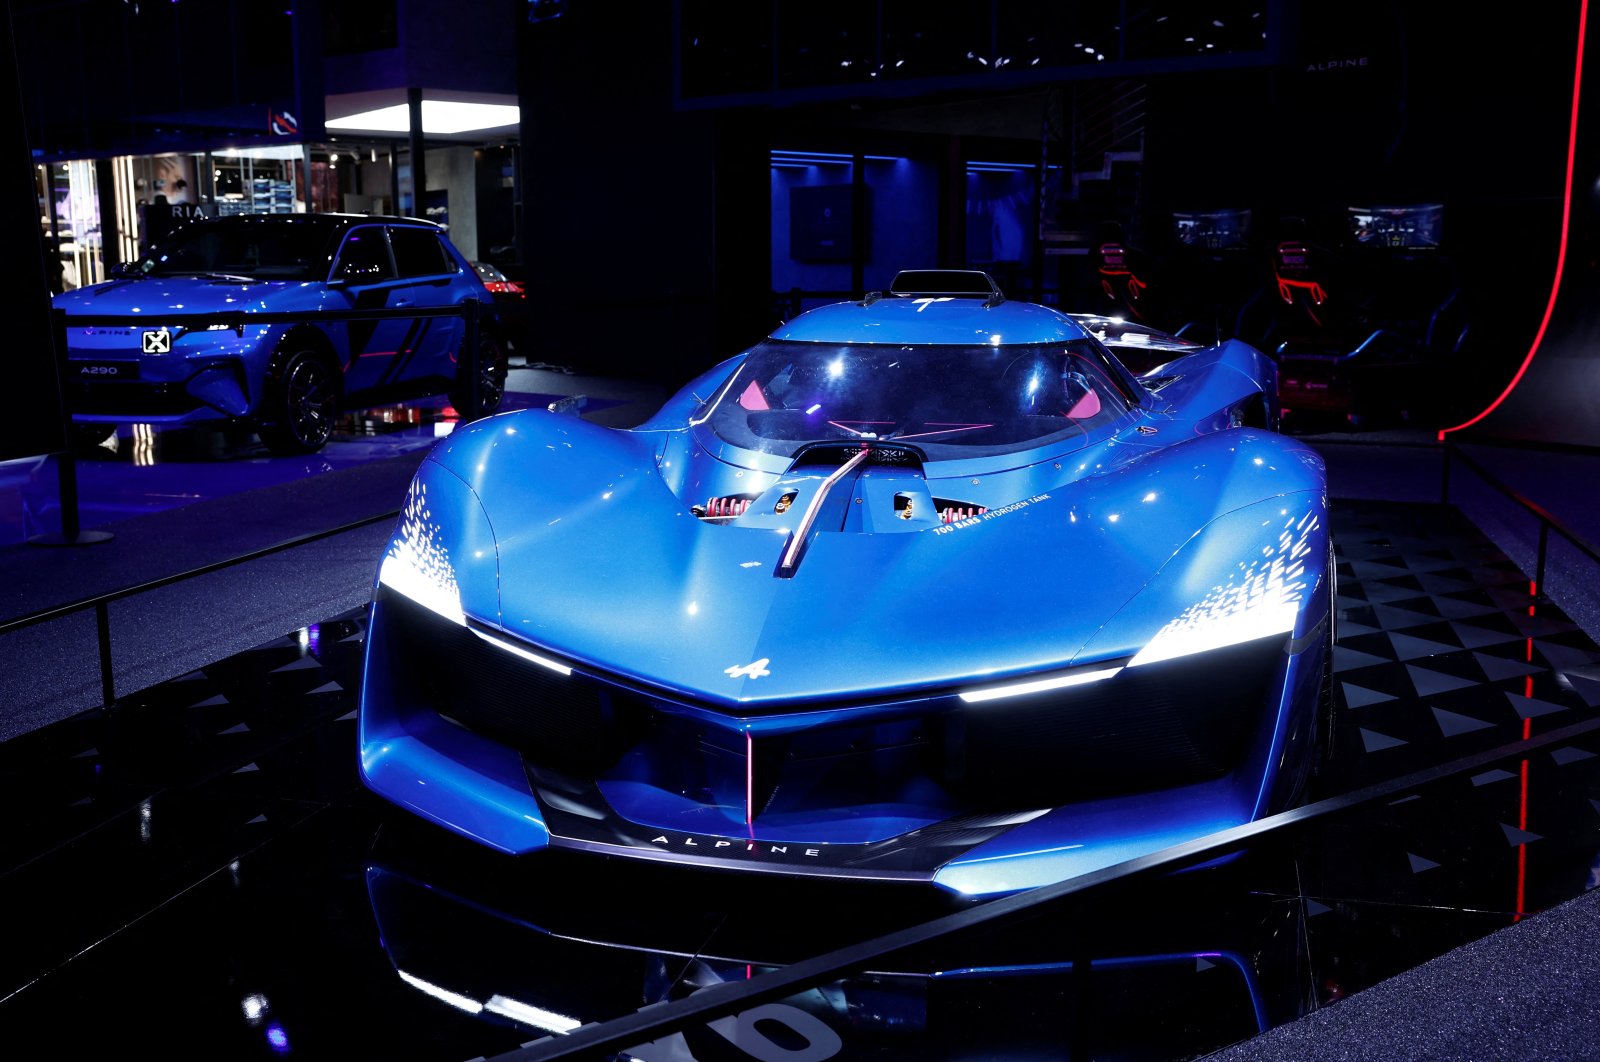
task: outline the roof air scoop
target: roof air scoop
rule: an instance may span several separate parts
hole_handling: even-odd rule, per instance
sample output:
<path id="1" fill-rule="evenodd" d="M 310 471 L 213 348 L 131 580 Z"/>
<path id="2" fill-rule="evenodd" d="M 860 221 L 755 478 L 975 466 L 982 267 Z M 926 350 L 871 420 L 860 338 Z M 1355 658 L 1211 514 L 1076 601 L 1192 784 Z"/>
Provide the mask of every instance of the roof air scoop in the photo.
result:
<path id="1" fill-rule="evenodd" d="M 985 272 L 976 270 L 902 270 L 895 276 L 887 295 L 908 298 L 982 298 L 987 309 L 1005 302 L 1005 297 L 992 277 Z M 868 306 L 886 296 L 884 292 L 872 292 L 864 298 L 862 305 Z"/>

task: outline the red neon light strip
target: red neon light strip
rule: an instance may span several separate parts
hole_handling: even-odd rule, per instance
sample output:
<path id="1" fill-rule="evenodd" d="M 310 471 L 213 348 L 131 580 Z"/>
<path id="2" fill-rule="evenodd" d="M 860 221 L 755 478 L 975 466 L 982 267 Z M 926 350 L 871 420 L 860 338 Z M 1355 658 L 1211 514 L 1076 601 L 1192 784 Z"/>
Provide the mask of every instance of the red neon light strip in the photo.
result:
<path id="1" fill-rule="evenodd" d="M 1489 415 L 1515 390 L 1541 345 L 1548 328 L 1558 296 L 1568 247 L 1580 97 L 1588 2 L 1582 0 L 1579 19 L 1577 49 L 1569 130 L 1569 146 L 1565 182 L 1565 195 L 1557 264 L 1545 313 L 1529 351 L 1517 372 L 1505 389 L 1488 407 L 1471 419 L 1461 424 L 1440 430 L 1437 439 L 1442 442 L 1447 434 L 1469 428 Z"/>
<path id="2" fill-rule="evenodd" d="M 1518 844 L 1518 866 L 1516 896 L 1516 906 L 1513 921 L 1520 921 L 1526 912 L 1525 894 L 1526 890 L 1526 844 Z M 1527 827 L 1528 783 L 1528 762 L 1525 758 L 1521 763 L 1520 773 L 1521 779 L 1519 829 L 1526 831 Z M 1524 738 L 1529 737 L 1531 720 L 1524 720 Z"/>

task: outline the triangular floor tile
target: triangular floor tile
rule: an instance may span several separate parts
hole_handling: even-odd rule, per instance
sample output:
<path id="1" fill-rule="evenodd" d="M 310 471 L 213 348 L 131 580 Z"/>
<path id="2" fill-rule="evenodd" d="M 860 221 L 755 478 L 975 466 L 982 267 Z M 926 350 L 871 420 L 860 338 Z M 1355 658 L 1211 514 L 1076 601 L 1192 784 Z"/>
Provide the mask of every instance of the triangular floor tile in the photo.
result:
<path id="1" fill-rule="evenodd" d="M 91 747 L 73 755 L 71 758 L 75 759 L 95 757 L 99 755 L 99 751 L 97 747 Z"/>
<path id="2" fill-rule="evenodd" d="M 1466 619 L 1501 612 L 1501 609 L 1494 605 L 1467 601 L 1449 597 L 1437 597 L 1433 601 L 1441 616 L 1453 620 Z"/>
<path id="3" fill-rule="evenodd" d="M 1419 583 L 1431 594 L 1438 595 L 1472 589 L 1472 585 L 1463 580 L 1441 575 L 1424 575 L 1419 576 Z"/>
<path id="4" fill-rule="evenodd" d="M 1368 689 L 1349 683 L 1343 683 L 1342 687 L 1347 707 L 1354 709 L 1395 699 L 1394 695 L 1386 694 Z"/>
<path id="5" fill-rule="evenodd" d="M 1389 638 L 1400 661 L 1410 660 L 1460 651 L 1461 647 L 1390 631 Z"/>
<path id="6" fill-rule="evenodd" d="M 261 814 L 250 820 L 246 823 L 247 825 L 256 824 L 263 824 L 268 821 L 265 815 Z"/>
<path id="7" fill-rule="evenodd" d="M 1463 646 L 1470 649 L 1476 649 L 1488 646 L 1523 640 L 1523 636 L 1514 632 L 1499 632 L 1463 623 L 1452 623 L 1451 628 Z"/>
<path id="8" fill-rule="evenodd" d="M 1331 912 L 1332 908 L 1313 899 L 1307 898 L 1305 902 L 1306 913 L 1307 917 L 1314 917 Z"/>
<path id="9" fill-rule="evenodd" d="M 1433 707 L 1432 712 L 1445 737 L 1451 737 L 1492 727 L 1493 724 L 1474 718 Z"/>
<path id="10" fill-rule="evenodd" d="M 309 691 L 308 694 L 317 694 L 342 691 L 344 688 L 336 681 L 331 681 L 321 686 Z"/>
<path id="11" fill-rule="evenodd" d="M 1525 697 L 1507 692 L 1506 696 L 1514 709 L 1522 719 L 1528 719 L 1567 710 L 1567 706 L 1552 703 L 1547 701 Z"/>
<path id="12" fill-rule="evenodd" d="M 1533 833 L 1502 823 L 1501 827 L 1509 845 L 1516 846 L 1544 839 L 1540 835 Z"/>
<path id="13" fill-rule="evenodd" d="M 1350 670 L 1393 662 L 1385 658 L 1353 650 L 1343 646 L 1335 646 L 1334 655 L 1334 668 L 1335 672 Z"/>
<path id="14" fill-rule="evenodd" d="M 357 719 L 358 714 L 357 710 L 352 710 L 334 721 L 338 722 L 351 721 Z"/>
<path id="15" fill-rule="evenodd" d="M 1196 956 L 1196 973 L 1215 968 L 1215 964 L 1203 957 Z"/>
<path id="16" fill-rule="evenodd" d="M 255 762 L 251 762 L 232 772 L 236 774 L 243 773 L 249 773 L 259 771 L 259 767 Z"/>
<path id="17" fill-rule="evenodd" d="M 1373 606 L 1373 611 L 1379 623 L 1387 630 L 1397 630 L 1426 624 L 1439 622 L 1440 617 L 1421 612 L 1395 606 L 1381 604 Z"/>
<path id="18" fill-rule="evenodd" d="M 168 681 L 172 684 L 190 682 L 205 680 L 207 676 L 201 671 L 196 670 Z"/>
<path id="19" fill-rule="evenodd" d="M 1543 667 L 1515 660 L 1498 657 L 1483 653 L 1473 653 L 1474 657 L 1488 678 L 1495 681 L 1538 673 L 1544 671 Z"/>
<path id="20" fill-rule="evenodd" d="M 1551 751 L 1551 756 L 1557 765 L 1562 766 L 1596 757 L 1593 752 L 1571 747 L 1563 747 Z"/>
<path id="21" fill-rule="evenodd" d="M 1366 752 L 1371 753 L 1405 745 L 1407 741 L 1364 728 L 1358 728 L 1360 736 Z"/>
<path id="22" fill-rule="evenodd" d="M 1432 696 L 1444 692 L 1480 685 L 1478 682 L 1408 664 L 1406 667 L 1418 695 L 1424 697 Z"/>
<path id="23" fill-rule="evenodd" d="M 304 656 L 300 658 L 282 666 L 272 669 L 271 673 L 278 673 L 319 668 L 323 665 L 314 656 Z"/>
<path id="24" fill-rule="evenodd" d="M 1362 591 L 1369 603 L 1377 605 L 1387 605 L 1403 611 L 1404 607 L 1391 604 L 1402 601 L 1409 604 L 1418 599 L 1421 593 L 1418 589 L 1376 581 L 1362 583 Z"/>
<path id="25" fill-rule="evenodd" d="M 91 805 L 93 801 L 92 797 L 85 797 L 68 805 L 70 807 L 79 807 Z"/>
<path id="26" fill-rule="evenodd" d="M 1590 798 L 1589 802 L 1598 815 L 1600 813 L 1600 800 Z"/>
<path id="27" fill-rule="evenodd" d="M 1475 787 L 1496 782 L 1514 779 L 1519 777 L 1515 774 L 1501 769 L 1494 769 L 1471 777 L 1471 782 Z"/>
<path id="28" fill-rule="evenodd" d="M 1350 563 L 1357 578 L 1363 580 L 1378 579 L 1395 576 L 1407 570 L 1402 558 L 1393 554 L 1380 554 L 1361 559 L 1352 559 Z"/>
<path id="29" fill-rule="evenodd" d="M 250 732 L 248 725 L 244 723 L 239 723 L 232 727 L 219 732 L 219 736 L 246 733 Z"/>
<path id="30" fill-rule="evenodd" d="M 357 631 L 340 639 L 337 644 L 360 641 L 364 638 L 364 631 Z"/>
<path id="31" fill-rule="evenodd" d="M 1441 864 L 1412 853 L 1407 853 L 1411 868 L 1413 874 L 1421 873 L 1438 867 Z"/>
<path id="32" fill-rule="evenodd" d="M 219 694 L 208 699 L 196 703 L 190 706 L 198 708 L 225 705 L 230 703 L 226 696 Z"/>
<path id="33" fill-rule="evenodd" d="M 1342 617 L 1337 620 L 1336 628 L 1340 638 L 1358 635 L 1380 633 L 1382 629 L 1355 622 Z"/>
<path id="34" fill-rule="evenodd" d="M 1600 661 L 1600 654 L 1585 650 L 1536 639 L 1535 647 L 1552 666 L 1558 670 L 1565 671 L 1583 667 Z"/>
<path id="35" fill-rule="evenodd" d="M 1573 689 L 1583 701 L 1587 707 L 1592 708 L 1600 707 L 1600 680 L 1576 675 L 1569 674 L 1567 677 Z"/>

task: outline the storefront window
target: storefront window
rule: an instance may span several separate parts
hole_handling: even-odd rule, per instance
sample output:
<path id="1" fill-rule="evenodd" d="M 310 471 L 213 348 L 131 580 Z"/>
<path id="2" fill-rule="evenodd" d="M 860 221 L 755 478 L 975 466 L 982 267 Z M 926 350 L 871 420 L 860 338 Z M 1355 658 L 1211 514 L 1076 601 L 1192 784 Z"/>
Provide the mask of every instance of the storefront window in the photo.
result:
<path id="1" fill-rule="evenodd" d="M 213 154 L 213 163 L 218 215 L 249 213 L 303 213 L 307 211 L 303 190 L 302 148 L 296 145 L 289 148 L 274 148 Z"/>
<path id="2" fill-rule="evenodd" d="M 71 290 L 96 282 L 104 277 L 99 206 L 95 183 L 95 164 L 87 159 L 41 166 L 38 173 L 41 226 L 46 245 L 56 266 L 52 286 L 62 291 Z"/>

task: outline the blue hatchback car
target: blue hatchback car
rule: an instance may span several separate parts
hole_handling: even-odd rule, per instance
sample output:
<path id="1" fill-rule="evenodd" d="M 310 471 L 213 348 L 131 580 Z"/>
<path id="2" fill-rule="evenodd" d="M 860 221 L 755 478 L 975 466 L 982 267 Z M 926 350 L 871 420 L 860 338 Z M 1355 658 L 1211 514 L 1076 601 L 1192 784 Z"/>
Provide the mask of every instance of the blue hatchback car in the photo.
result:
<path id="1" fill-rule="evenodd" d="M 459 409 L 469 402 L 470 381 L 458 366 L 466 321 L 456 316 L 319 321 L 319 312 L 458 306 L 473 298 L 489 308 L 494 300 L 479 276 L 437 225 L 416 219 L 357 215 L 237 215 L 196 221 L 177 229 L 136 262 L 122 267 L 107 282 L 55 296 L 54 305 L 68 313 L 68 403 L 76 422 L 139 422 L 168 426 L 227 420 L 255 425 L 269 449 L 286 454 L 315 452 L 326 443 L 340 409 L 446 392 Z M 479 399 L 482 412 L 497 409 L 505 386 L 506 359 L 487 316 L 479 330 Z M 241 314 L 235 321 L 188 328 L 163 317 L 198 314 Z M 250 314 L 307 313 L 304 322 L 248 324 Z M 72 315 L 128 317 L 127 325 L 73 326 Z"/>
<path id="2" fill-rule="evenodd" d="M 809 311 L 687 385 L 644 425 L 621 431 L 542 409 L 502 414 L 453 433 L 423 460 L 377 577 L 360 705 L 361 772 L 368 787 L 418 814 L 508 854 L 560 848 L 739 871 L 926 882 L 965 896 L 990 896 L 1061 880 L 1291 807 L 1306 789 L 1329 727 L 1334 572 L 1323 461 L 1309 446 L 1269 430 L 1277 398 L 1273 363 L 1239 341 L 1195 348 L 1157 335 L 1175 357 L 1136 378 L 1086 326 L 1050 307 L 1007 300 L 984 273 L 913 270 L 886 292 Z"/>

